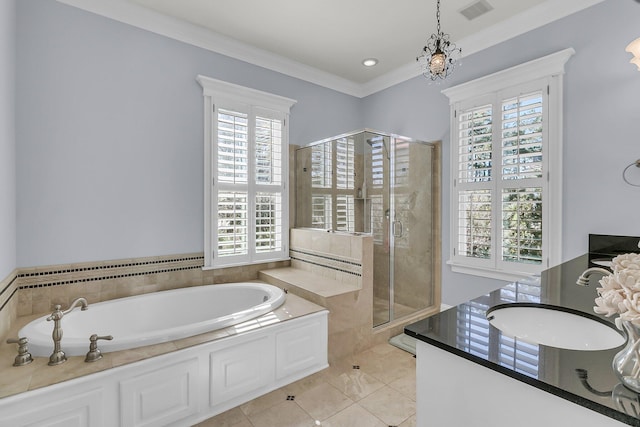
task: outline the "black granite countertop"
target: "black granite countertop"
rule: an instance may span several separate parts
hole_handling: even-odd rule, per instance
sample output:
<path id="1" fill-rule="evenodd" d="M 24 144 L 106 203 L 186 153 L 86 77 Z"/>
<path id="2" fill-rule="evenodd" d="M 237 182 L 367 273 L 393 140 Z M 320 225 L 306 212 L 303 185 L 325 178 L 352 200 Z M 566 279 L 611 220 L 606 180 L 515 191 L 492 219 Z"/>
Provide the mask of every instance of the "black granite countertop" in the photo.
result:
<path id="1" fill-rule="evenodd" d="M 590 351 L 567 350 L 548 346 L 531 344 L 505 336 L 488 322 L 485 315 L 488 309 L 499 304 L 520 303 L 541 303 L 573 309 L 613 324 L 613 319 L 597 315 L 592 311 L 600 275 L 592 275 L 589 286 L 577 286 L 575 281 L 583 271 L 591 266 L 588 254 L 544 271 L 540 277 L 512 283 L 487 294 L 405 327 L 405 333 L 425 342 L 575 403 L 603 414 L 629 425 L 640 426 L 640 396 L 620 384 L 611 366 L 613 357 L 623 346 L 608 350 Z"/>

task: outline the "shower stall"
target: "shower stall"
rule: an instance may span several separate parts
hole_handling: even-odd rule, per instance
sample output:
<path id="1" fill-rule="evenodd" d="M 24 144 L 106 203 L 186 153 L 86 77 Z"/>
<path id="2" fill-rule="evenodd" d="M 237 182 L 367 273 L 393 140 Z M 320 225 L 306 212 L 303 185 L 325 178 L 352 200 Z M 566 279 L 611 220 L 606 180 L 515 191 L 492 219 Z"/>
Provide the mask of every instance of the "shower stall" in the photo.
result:
<path id="1" fill-rule="evenodd" d="M 296 150 L 295 172 L 296 180 L 296 205 L 295 226 L 341 232 L 371 234 L 373 242 L 373 327 L 382 326 L 399 319 L 405 318 L 432 306 L 440 299 L 434 294 L 439 289 L 440 201 L 440 144 L 424 142 L 376 131 L 364 130 L 315 142 Z"/>

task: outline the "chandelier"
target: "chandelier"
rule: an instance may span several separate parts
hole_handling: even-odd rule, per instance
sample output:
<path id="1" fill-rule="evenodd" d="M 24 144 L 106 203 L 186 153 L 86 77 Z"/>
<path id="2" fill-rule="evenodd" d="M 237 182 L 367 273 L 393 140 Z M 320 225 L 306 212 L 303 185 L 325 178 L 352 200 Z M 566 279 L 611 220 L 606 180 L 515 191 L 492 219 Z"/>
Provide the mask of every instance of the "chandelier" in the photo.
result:
<path id="1" fill-rule="evenodd" d="M 461 49 L 456 47 L 455 43 L 450 42 L 448 34 L 444 34 L 441 30 L 440 21 L 440 0 L 437 0 L 437 33 L 431 34 L 420 54 L 416 59 L 420 66 L 423 75 L 433 81 L 440 79 L 445 79 L 453 71 L 456 61 L 461 53 Z"/>

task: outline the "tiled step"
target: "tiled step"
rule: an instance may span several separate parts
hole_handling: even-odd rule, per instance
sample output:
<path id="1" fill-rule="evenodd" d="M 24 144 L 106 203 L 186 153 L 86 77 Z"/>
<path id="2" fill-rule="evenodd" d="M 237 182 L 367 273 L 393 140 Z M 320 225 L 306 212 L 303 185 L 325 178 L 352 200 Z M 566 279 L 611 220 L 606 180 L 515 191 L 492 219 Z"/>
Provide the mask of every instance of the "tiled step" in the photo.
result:
<path id="1" fill-rule="evenodd" d="M 324 298 L 328 298 L 361 290 L 361 284 L 349 283 L 342 282 L 315 274 L 308 271 L 290 267 L 260 271 L 259 275 L 260 279 L 277 286 L 292 290 L 291 287 L 295 287 L 314 294 Z"/>

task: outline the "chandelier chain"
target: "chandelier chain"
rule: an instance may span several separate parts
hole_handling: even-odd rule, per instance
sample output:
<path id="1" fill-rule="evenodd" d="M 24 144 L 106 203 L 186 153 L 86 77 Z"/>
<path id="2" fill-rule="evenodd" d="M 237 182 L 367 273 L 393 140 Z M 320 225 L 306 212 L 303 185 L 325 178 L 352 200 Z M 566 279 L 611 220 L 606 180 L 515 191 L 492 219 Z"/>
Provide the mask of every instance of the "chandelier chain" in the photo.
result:
<path id="1" fill-rule="evenodd" d="M 437 0 L 437 11 L 436 15 L 437 19 L 437 34 L 439 34 L 441 33 L 440 16 L 440 0 Z"/>

